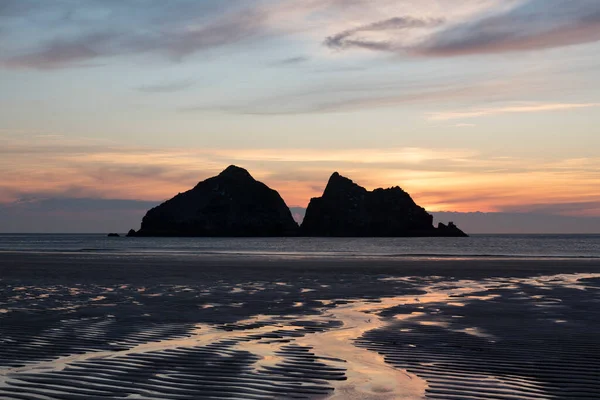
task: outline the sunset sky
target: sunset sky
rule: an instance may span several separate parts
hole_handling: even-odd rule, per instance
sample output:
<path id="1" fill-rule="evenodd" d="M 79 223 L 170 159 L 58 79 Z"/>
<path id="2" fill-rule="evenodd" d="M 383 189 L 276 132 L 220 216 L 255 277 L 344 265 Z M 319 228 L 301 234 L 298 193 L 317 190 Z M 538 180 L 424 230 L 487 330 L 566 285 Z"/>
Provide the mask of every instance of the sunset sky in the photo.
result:
<path id="1" fill-rule="evenodd" d="M 52 199 L 100 199 L 160 202 L 233 164 L 246 168 L 258 179 L 279 191 L 289 206 L 306 206 L 310 198 L 320 195 L 330 174 L 336 170 L 369 189 L 399 185 L 430 211 L 538 212 L 575 216 L 600 216 L 600 0 L 204 0 L 200 1 L 86 0 L 0 0 L 0 204 L 9 205 Z"/>

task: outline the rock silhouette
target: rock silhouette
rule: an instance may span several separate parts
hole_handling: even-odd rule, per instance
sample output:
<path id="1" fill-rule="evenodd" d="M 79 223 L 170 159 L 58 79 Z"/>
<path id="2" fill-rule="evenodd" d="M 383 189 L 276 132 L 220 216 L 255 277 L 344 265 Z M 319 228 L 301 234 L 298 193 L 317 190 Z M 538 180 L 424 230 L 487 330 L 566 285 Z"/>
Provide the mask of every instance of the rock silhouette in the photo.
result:
<path id="1" fill-rule="evenodd" d="M 441 223 L 434 227 L 432 215 L 414 202 L 410 195 L 398 187 L 369 191 L 335 172 L 330 178 L 322 196 L 310 200 L 301 228 L 295 222 L 289 209 L 278 193 L 264 184 L 255 180 L 245 169 L 231 165 L 217 176 L 198 183 L 193 189 L 178 195 L 147 212 L 144 217 L 139 231 L 130 230 L 127 236 L 203 236 L 226 237 L 299 236 L 364 237 L 399 237 L 428 236 L 463 237 L 467 235 L 451 222 L 447 225 Z"/>
<path id="2" fill-rule="evenodd" d="M 216 176 L 199 183 L 192 189 L 178 195 L 147 212 L 142 221 L 141 228 L 138 232 L 131 230 L 127 236 L 205 236 L 228 237 L 292 236 L 297 234 L 298 226 L 294 220 L 289 209 L 277 191 L 256 180 L 244 169 L 232 165 Z"/>
<path id="3" fill-rule="evenodd" d="M 446 225 L 440 222 L 437 229 L 439 234 L 438 236 L 457 237 L 464 237 L 468 236 L 461 230 L 452 222 L 450 222 Z"/>
<path id="4" fill-rule="evenodd" d="M 433 225 L 433 217 L 426 210 L 415 203 L 408 193 L 397 187 L 369 191 L 336 172 L 330 177 L 322 197 L 311 199 L 307 211 L 299 233 L 304 236 L 363 237 L 401 237 L 424 236 L 442 236 L 461 237 L 468 236 L 452 223 L 448 225 L 440 224 L 437 229 Z"/>

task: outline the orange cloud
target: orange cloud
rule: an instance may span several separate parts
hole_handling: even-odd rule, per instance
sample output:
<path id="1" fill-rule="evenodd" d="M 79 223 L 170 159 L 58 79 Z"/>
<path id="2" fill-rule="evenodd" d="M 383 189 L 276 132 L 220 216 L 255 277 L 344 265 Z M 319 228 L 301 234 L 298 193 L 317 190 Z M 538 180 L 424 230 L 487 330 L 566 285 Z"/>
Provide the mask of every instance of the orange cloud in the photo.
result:
<path id="1" fill-rule="evenodd" d="M 600 189 L 599 159 L 581 158 L 549 161 L 500 157 L 489 157 L 467 149 L 423 149 L 419 148 L 326 150 L 322 149 L 165 149 L 118 147 L 98 142 L 72 141 L 55 137 L 32 140 L 0 139 L 0 169 L 4 172 L 0 188 L 0 203 L 34 196 L 59 197 L 114 198 L 159 201 L 191 188 L 199 181 L 216 174 L 230 164 L 237 164 L 250 170 L 253 176 L 279 191 L 290 206 L 305 206 L 311 197 L 320 195 L 331 173 L 336 170 L 369 189 L 399 185 L 412 194 L 417 202 L 432 211 L 495 211 L 533 204 L 582 203 L 581 212 L 597 213 L 600 202 Z"/>
<path id="2" fill-rule="evenodd" d="M 543 104 L 537 103 L 522 103 L 522 104 L 492 108 L 474 109 L 463 111 L 454 111 L 434 113 L 430 114 L 430 119 L 435 121 L 473 118 L 497 115 L 501 114 L 520 113 L 533 113 L 553 111 L 558 111 L 587 108 L 600 107 L 600 103 L 547 103 Z"/>

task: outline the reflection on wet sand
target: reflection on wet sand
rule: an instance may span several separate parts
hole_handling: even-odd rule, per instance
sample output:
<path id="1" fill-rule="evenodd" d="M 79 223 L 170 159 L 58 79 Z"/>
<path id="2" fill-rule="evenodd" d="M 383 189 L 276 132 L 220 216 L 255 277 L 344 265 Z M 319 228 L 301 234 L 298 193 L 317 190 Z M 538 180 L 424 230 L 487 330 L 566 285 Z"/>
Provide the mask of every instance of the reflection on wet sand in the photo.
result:
<path id="1" fill-rule="evenodd" d="M 597 332 L 600 327 L 600 274 L 564 274 L 540 277 L 463 279 L 439 276 L 403 277 L 372 275 L 346 275 L 337 273 L 329 276 L 302 276 L 287 280 L 284 273 L 271 283 L 268 278 L 243 280 L 225 277 L 196 284 L 133 283 L 58 285 L 3 284 L 0 296 L 0 397 L 8 399 L 42 398 L 47 399 L 130 398 L 163 399 L 234 398 L 255 399 L 279 398 L 386 399 L 489 399 L 594 398 L 600 391 L 597 368 L 600 363 Z"/>
<path id="2" fill-rule="evenodd" d="M 333 358 L 342 358 L 345 362 L 346 373 L 348 380 L 334 385 L 335 389 L 332 399 L 371 399 L 375 400 L 400 399 L 418 399 L 423 398 L 425 394 L 426 382 L 415 375 L 411 374 L 404 370 L 394 368 L 385 362 L 383 357 L 377 353 L 354 346 L 354 340 L 359 338 L 367 331 L 385 326 L 385 322 L 375 314 L 378 310 L 397 305 L 402 300 L 389 298 L 376 305 L 371 302 L 354 302 L 329 310 L 329 316 L 344 323 L 341 328 L 303 337 L 296 342 L 311 347 L 318 353 Z"/>

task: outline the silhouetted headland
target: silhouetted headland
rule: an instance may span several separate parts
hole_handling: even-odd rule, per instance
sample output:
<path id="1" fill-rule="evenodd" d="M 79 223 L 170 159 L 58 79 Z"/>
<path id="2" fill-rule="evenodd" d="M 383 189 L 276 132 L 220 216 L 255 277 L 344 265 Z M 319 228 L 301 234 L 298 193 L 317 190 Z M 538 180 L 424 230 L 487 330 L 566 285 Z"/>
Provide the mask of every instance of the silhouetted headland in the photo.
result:
<path id="1" fill-rule="evenodd" d="M 246 169 L 231 165 L 217 176 L 201 182 L 192 189 L 173 198 L 147 212 L 138 231 L 130 230 L 127 236 L 179 236 L 250 237 L 286 236 L 347 237 L 421 237 L 426 236 L 463 237 L 467 235 L 452 223 L 445 225 L 440 223 L 437 228 L 433 226 L 433 216 L 413 201 L 409 194 L 398 187 L 369 191 L 335 172 L 329 180 L 322 197 L 311 199 L 301 228 L 295 222 L 289 209 L 277 191 L 254 179 Z"/>

